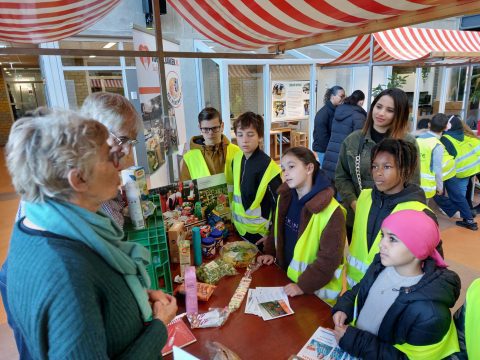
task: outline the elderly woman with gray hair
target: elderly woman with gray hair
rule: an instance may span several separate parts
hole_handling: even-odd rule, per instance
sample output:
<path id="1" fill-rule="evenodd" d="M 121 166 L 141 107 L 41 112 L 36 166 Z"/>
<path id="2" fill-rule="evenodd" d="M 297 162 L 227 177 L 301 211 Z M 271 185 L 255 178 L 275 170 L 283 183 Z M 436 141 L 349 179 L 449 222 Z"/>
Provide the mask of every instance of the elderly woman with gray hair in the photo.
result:
<path id="1" fill-rule="evenodd" d="M 115 196 L 120 181 L 111 146 L 106 143 L 110 133 L 98 122 L 80 117 L 70 112 L 53 112 L 45 116 L 20 119 L 13 125 L 7 146 L 7 164 L 15 188 L 25 202 L 26 216 L 15 224 L 10 244 L 7 295 L 12 318 L 22 335 L 31 356 L 38 359 L 57 358 L 99 359 L 114 358 L 157 359 L 167 339 L 166 324 L 172 320 L 177 310 L 175 298 L 158 291 L 149 291 L 149 278 L 145 268 L 149 258 L 148 250 L 136 244 L 123 242 L 123 232 L 112 220 L 99 210 L 102 203 Z"/>

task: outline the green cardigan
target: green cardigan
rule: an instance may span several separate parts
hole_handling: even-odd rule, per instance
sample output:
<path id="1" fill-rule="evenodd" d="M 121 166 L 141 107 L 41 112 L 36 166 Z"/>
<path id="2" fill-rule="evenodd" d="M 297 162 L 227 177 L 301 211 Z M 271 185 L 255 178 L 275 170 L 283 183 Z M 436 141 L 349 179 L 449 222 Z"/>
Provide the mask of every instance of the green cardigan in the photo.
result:
<path id="1" fill-rule="evenodd" d="M 84 244 L 46 232 L 36 231 L 24 228 L 18 221 L 13 231 L 8 258 L 7 291 L 9 304 L 13 318 L 22 333 L 31 356 L 37 359 L 156 359 L 161 358 L 161 351 L 167 340 L 167 329 L 161 321 L 155 320 L 148 325 L 144 324 L 137 304 L 123 277 L 109 266 L 104 260 Z"/>

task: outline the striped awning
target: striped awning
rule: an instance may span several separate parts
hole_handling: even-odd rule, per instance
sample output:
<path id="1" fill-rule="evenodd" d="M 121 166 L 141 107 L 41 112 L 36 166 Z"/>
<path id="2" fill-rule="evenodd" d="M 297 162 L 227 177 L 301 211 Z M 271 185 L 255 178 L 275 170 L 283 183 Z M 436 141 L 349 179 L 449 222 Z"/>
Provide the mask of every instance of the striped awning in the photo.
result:
<path id="1" fill-rule="evenodd" d="M 76 34 L 88 28 L 105 16 L 121 1 L 119 0 L 59 0 L 55 1 L 49 0 L 9 0 L 11 1 L 0 2 L 0 40 L 17 43 L 33 43 L 35 44 L 59 40 Z"/>
<path id="2" fill-rule="evenodd" d="M 453 16 L 451 8 L 457 6 L 457 11 L 461 11 L 461 4 L 472 3 L 468 0 L 322 0 L 234 0 L 230 1 L 222 0 L 211 1 L 203 0 L 168 0 L 178 13 L 198 31 L 208 38 L 226 47 L 239 50 L 250 50 L 316 36 L 341 30 L 352 29 L 350 37 L 365 33 L 365 25 L 400 18 L 404 22 L 409 22 L 401 25 L 383 27 L 386 29 L 421 22 L 425 22 L 435 18 L 442 18 L 435 12 L 447 7 L 450 12 L 443 17 Z M 384 29 L 379 29 L 368 33 Z"/>
<path id="3" fill-rule="evenodd" d="M 93 78 L 95 79 L 90 79 L 91 87 L 98 88 L 102 88 L 102 81 L 103 81 L 105 88 L 123 88 L 123 83 L 122 79 L 97 79 Z"/>
<path id="4" fill-rule="evenodd" d="M 396 29 L 384 31 L 368 35 L 358 36 L 347 50 L 340 56 L 329 64 L 357 64 L 368 63 L 370 58 L 370 46 L 371 36 L 373 36 L 374 42 L 374 51 L 373 62 L 380 62 L 398 61 L 417 62 L 422 62 L 428 60 L 454 60 L 456 61 L 476 59 L 480 60 L 480 32 L 453 30 L 432 29 L 403 27 Z"/>

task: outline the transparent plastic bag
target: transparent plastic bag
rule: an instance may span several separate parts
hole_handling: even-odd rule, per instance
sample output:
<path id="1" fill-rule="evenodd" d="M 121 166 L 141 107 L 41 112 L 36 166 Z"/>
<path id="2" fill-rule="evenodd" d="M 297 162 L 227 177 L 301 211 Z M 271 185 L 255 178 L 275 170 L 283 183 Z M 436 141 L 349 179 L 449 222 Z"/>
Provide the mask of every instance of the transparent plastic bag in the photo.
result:
<path id="1" fill-rule="evenodd" d="M 212 360 L 241 360 L 241 358 L 234 352 L 222 344 L 218 342 L 212 341 L 208 341 L 206 344 L 209 354 L 209 359 Z"/>
<path id="2" fill-rule="evenodd" d="M 247 267 L 252 261 L 255 257 L 258 252 L 258 248 L 253 244 L 247 241 L 236 241 L 225 244 L 220 251 L 221 258 L 226 262 L 236 267 Z"/>

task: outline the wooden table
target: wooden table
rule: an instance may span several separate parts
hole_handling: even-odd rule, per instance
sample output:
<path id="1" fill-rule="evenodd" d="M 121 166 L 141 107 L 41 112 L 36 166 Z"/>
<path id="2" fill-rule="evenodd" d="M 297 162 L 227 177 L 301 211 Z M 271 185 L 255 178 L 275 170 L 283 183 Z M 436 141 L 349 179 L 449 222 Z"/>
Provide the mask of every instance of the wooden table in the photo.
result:
<path id="1" fill-rule="evenodd" d="M 330 307 L 314 295 L 304 295 L 290 298 L 290 304 L 295 314 L 277 319 L 265 321 L 258 316 L 244 313 L 246 297 L 239 309 L 230 315 L 226 323 L 220 328 L 194 329 L 192 331 L 198 341 L 184 348 L 188 352 L 200 359 L 208 359 L 208 352 L 205 345 L 208 340 L 217 341 L 234 351 L 243 359 L 262 359 L 266 360 L 287 359 L 290 355 L 298 353 L 303 346 L 318 327 L 333 327 Z M 199 302 L 199 312 L 206 312 L 210 308 L 227 306 L 245 270 L 240 268 L 240 275 L 222 278 L 209 301 L 205 302 Z M 262 267 L 253 273 L 253 278 L 250 288 L 260 287 L 283 286 L 290 282 L 284 271 L 275 265 Z M 183 295 L 178 295 L 179 313 L 184 311 L 184 299 Z M 172 359 L 172 355 L 167 355 L 165 359 Z"/>

